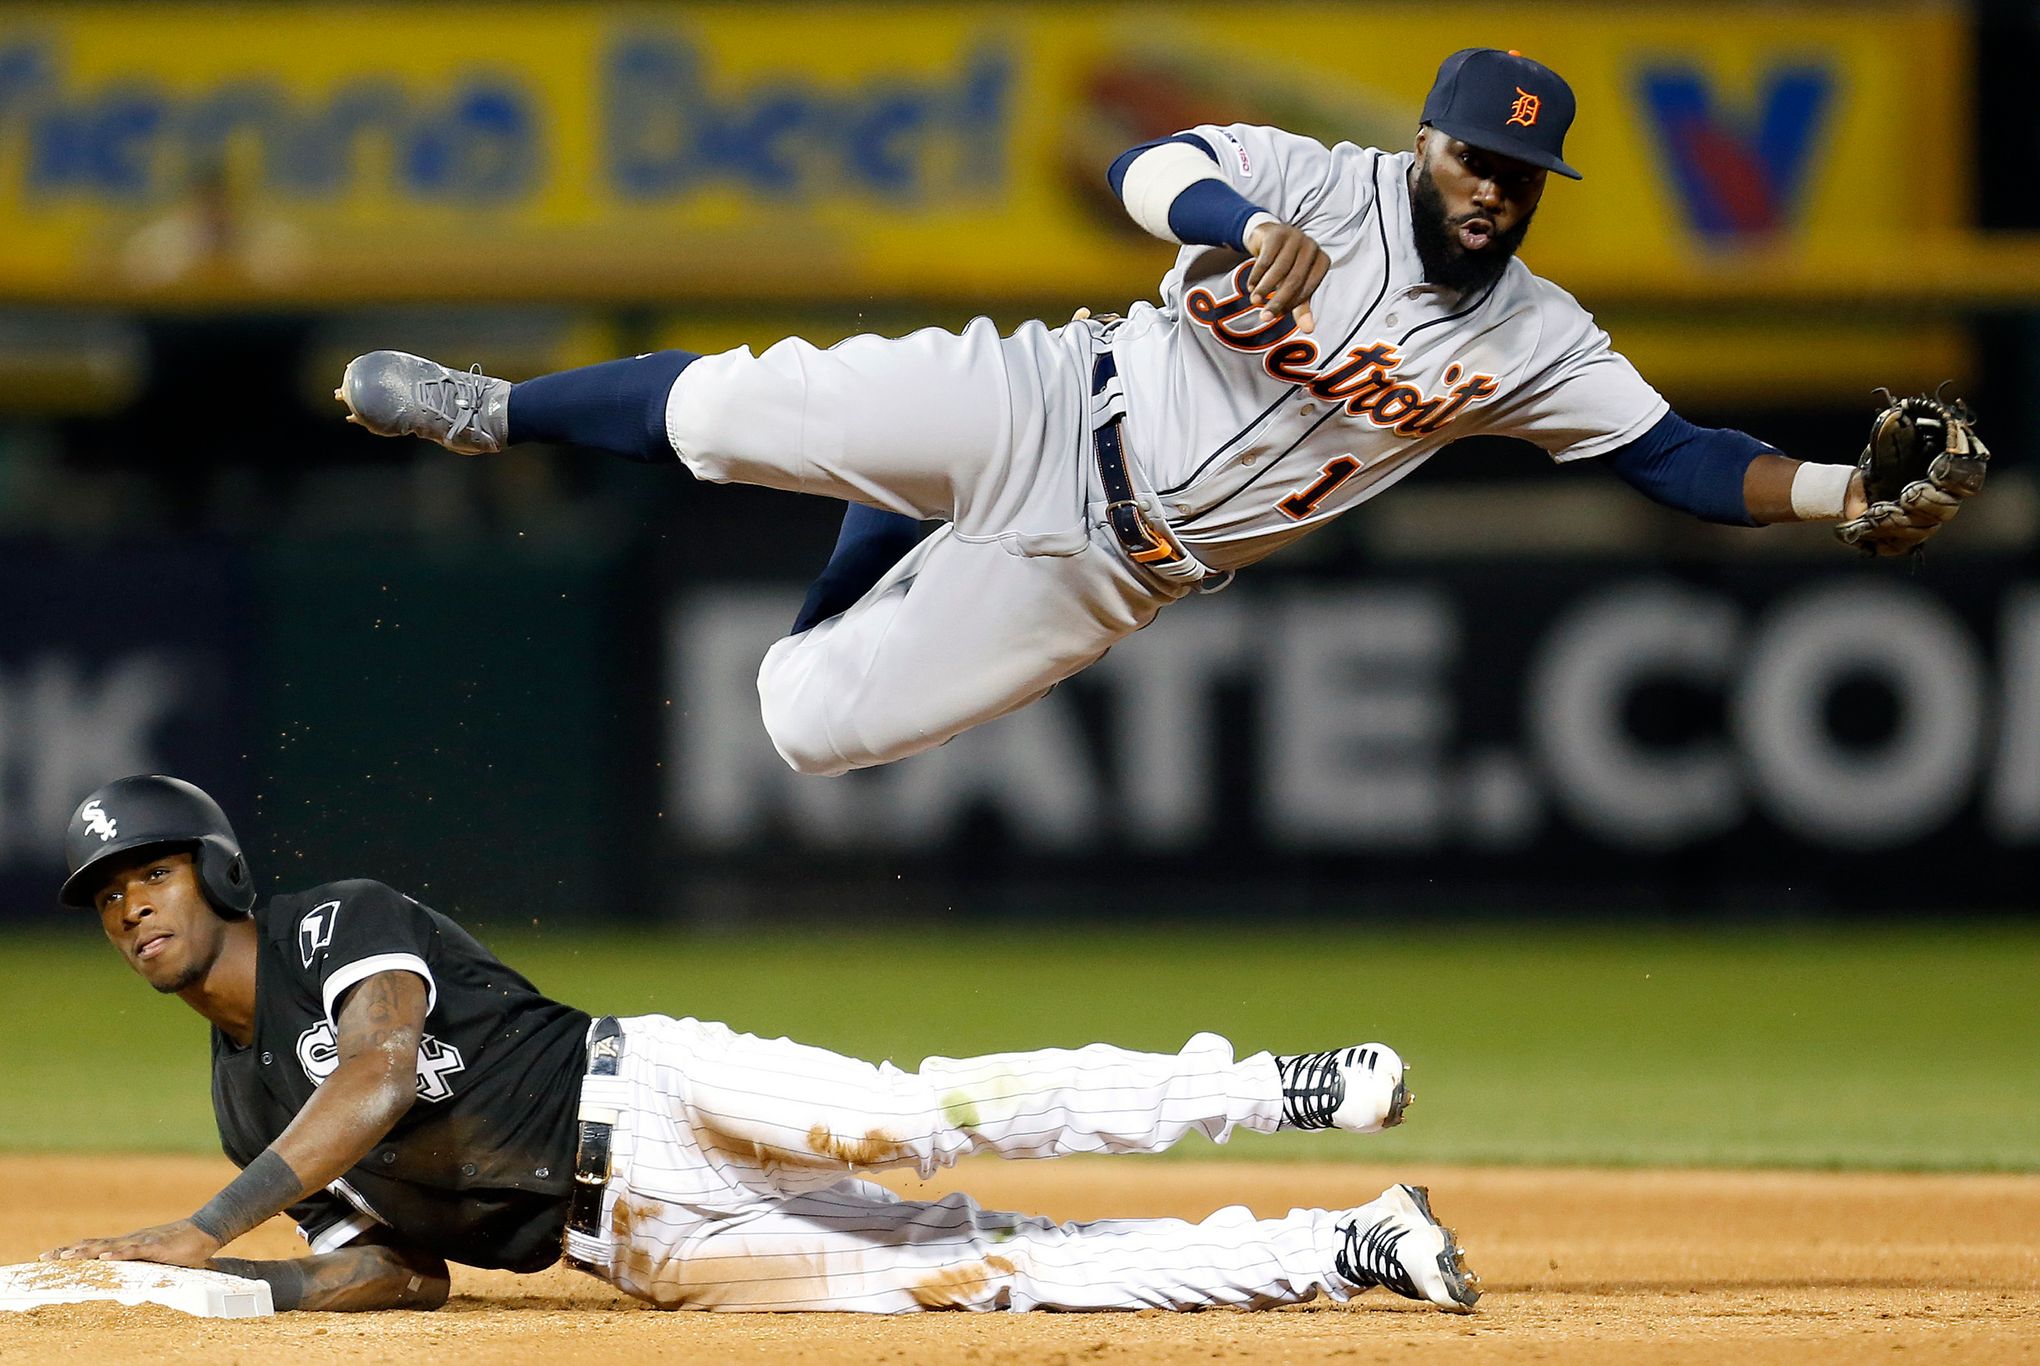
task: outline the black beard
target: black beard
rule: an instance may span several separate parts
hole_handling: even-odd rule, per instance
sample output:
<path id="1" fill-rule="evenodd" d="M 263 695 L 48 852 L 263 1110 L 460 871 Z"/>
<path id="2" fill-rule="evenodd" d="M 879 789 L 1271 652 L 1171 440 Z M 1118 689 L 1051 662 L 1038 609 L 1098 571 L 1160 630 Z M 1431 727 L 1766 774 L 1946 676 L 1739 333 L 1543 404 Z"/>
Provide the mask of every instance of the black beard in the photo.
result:
<path id="1" fill-rule="evenodd" d="M 159 985 L 151 983 L 160 994 L 174 995 L 203 982 L 218 959 L 224 945 L 224 938 L 217 938 L 212 945 L 212 951 L 201 961 L 193 961 L 171 981 Z"/>
<path id="2" fill-rule="evenodd" d="M 177 994 L 204 981 L 211 964 L 192 964 L 174 980 L 154 987 L 160 994 L 171 995 Z"/>
<path id="3" fill-rule="evenodd" d="M 1524 240 L 1534 216 L 1534 210 L 1506 232 L 1495 235 L 1487 247 L 1477 252 L 1468 252 L 1458 239 L 1454 223 L 1449 221 L 1443 198 L 1426 162 L 1418 166 L 1411 190 L 1413 236 L 1426 281 L 1463 294 L 1484 290 L 1498 279 Z"/>

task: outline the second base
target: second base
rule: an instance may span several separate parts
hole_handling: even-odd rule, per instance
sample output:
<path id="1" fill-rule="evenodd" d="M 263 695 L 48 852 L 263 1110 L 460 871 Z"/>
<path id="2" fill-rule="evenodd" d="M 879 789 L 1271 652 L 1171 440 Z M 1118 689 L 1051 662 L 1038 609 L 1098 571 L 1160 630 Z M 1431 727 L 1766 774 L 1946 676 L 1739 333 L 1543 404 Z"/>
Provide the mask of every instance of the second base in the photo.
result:
<path id="1" fill-rule="evenodd" d="M 34 1262 L 0 1267 L 0 1310 L 25 1310 L 52 1304 L 105 1301 L 131 1305 L 153 1303 L 201 1317 L 240 1318 L 271 1315 L 274 1311 L 269 1284 L 220 1272 L 129 1261 Z"/>

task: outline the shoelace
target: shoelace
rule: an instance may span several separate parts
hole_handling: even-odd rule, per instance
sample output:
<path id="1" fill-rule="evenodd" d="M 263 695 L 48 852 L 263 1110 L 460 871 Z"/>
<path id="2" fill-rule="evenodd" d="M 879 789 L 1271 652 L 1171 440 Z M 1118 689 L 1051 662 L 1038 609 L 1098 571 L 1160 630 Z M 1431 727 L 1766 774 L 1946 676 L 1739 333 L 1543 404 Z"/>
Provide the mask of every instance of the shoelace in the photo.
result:
<path id="1" fill-rule="evenodd" d="M 1333 1115 L 1345 1098 L 1345 1080 L 1339 1064 L 1339 1052 L 1330 1052 L 1278 1057 L 1278 1071 L 1283 1089 L 1283 1119 L 1292 1129 L 1315 1130 L 1331 1127 Z"/>
<path id="2" fill-rule="evenodd" d="M 1411 1230 L 1383 1219 L 1363 1229 L 1356 1221 L 1335 1226 L 1344 1241 L 1334 1256 L 1335 1270 L 1344 1278 L 1358 1287 L 1381 1285 L 1400 1295 L 1411 1298 L 1424 1298 L 1398 1257 L 1399 1245 Z"/>
<path id="3" fill-rule="evenodd" d="M 415 391 L 418 402 L 452 424 L 447 434 L 447 440 L 479 425 L 490 379 L 483 374 L 480 364 L 476 363 L 466 372 L 447 371 L 444 378 L 419 381 Z"/>

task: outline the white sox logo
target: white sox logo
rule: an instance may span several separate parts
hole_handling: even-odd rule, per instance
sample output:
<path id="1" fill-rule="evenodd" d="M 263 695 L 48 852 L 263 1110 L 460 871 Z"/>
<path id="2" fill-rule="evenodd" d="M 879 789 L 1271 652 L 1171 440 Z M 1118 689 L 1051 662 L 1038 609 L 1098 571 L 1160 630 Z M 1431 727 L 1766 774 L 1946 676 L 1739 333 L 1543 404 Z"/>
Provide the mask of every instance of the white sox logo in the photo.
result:
<path id="1" fill-rule="evenodd" d="M 319 905 L 302 917 L 297 931 L 302 963 L 309 969 L 318 953 L 330 945 L 341 901 L 333 900 Z"/>
<path id="2" fill-rule="evenodd" d="M 427 1034 L 422 1039 L 418 1048 L 416 1090 L 418 1099 L 437 1102 L 450 1098 L 453 1093 L 450 1077 L 465 1068 L 464 1060 L 456 1047 Z M 333 1026 L 329 1022 L 321 1021 L 298 1036 L 296 1047 L 297 1057 L 306 1075 L 316 1087 L 337 1069 L 339 1059 Z"/>
<path id="3" fill-rule="evenodd" d="M 84 822 L 86 833 L 97 834 L 103 843 L 111 840 L 117 837 L 116 820 L 104 811 L 99 801 L 95 799 L 82 808 L 80 815 Z"/>

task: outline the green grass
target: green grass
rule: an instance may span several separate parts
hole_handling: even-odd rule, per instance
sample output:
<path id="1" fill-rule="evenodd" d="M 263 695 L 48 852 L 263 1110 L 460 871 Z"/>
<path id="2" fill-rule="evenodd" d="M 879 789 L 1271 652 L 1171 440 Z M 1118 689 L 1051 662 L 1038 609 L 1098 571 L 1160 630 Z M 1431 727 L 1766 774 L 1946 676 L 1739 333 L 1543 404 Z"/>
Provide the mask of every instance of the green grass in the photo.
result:
<path id="1" fill-rule="evenodd" d="M 1688 933 L 1527 929 L 1334 935 L 1303 929 L 1136 934 L 903 932 L 852 938 L 687 936 L 498 937 L 503 956 L 559 998 L 603 1012 L 691 1014 L 910 1066 L 922 1056 L 1105 1041 L 1170 1050 L 1200 1028 L 1226 1032 L 1244 1052 L 1386 1039 L 1412 1060 L 1418 1103 L 1407 1126 L 1385 1135 L 1242 1135 L 1223 1155 L 1280 1159 L 1334 1156 L 1383 1160 L 2040 1170 L 2040 930 L 1963 926 L 1922 931 Z M 0 1079 L 0 1146 L 22 1151 L 212 1149 L 204 1026 L 179 1001 L 153 996 L 98 938 L 0 940 L 0 1029 L 10 1044 Z M 1194 1139 L 1178 1152 L 1195 1158 L 1221 1151 Z"/>

